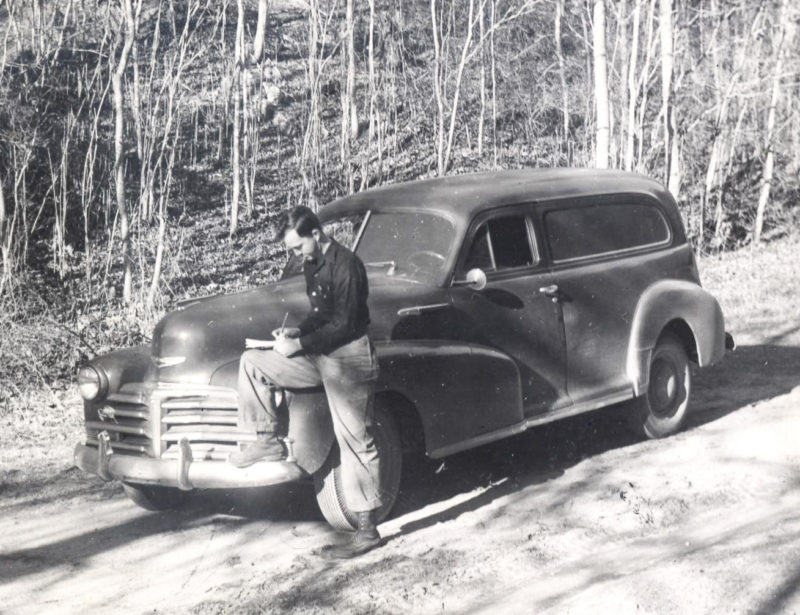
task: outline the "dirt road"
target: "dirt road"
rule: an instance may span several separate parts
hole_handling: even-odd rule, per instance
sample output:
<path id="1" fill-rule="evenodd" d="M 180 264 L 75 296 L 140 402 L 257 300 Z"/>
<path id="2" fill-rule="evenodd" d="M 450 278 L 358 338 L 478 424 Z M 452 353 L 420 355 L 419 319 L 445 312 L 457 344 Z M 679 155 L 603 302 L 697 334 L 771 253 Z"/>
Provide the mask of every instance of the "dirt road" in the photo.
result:
<path id="1" fill-rule="evenodd" d="M 800 348 L 785 343 L 743 343 L 722 365 L 696 375 L 694 411 L 689 429 L 667 440 L 641 442 L 630 437 L 611 413 L 584 416 L 411 471 L 394 517 L 380 527 L 387 545 L 357 561 L 333 565 L 314 553 L 336 537 L 317 516 L 311 486 L 254 491 L 233 496 L 221 493 L 198 494 L 181 512 L 149 513 L 130 504 L 116 484 L 106 485 L 70 467 L 70 441 L 60 442 L 48 458 L 40 449 L 16 451 L 35 469 L 34 480 L 16 481 L 26 473 L 4 470 L 0 508 L 0 609 L 4 613 L 102 613 L 347 612 L 634 612 L 639 613 L 794 612 L 800 609 Z M 12 463 L 5 449 L 2 468 L 21 467 Z"/>
<path id="2" fill-rule="evenodd" d="M 53 399 L 49 410 L 31 402 L 32 411 L 0 416 L 0 613 L 324 613 L 800 613 L 800 322 L 797 306 L 800 284 L 796 237 L 769 246 L 702 260 L 701 269 L 708 288 L 719 300 L 740 347 L 717 366 L 696 374 L 691 420 L 685 431 L 662 441 L 636 441 L 609 411 L 578 417 L 436 463 L 408 470 L 393 518 L 380 526 L 386 545 L 356 561 L 332 565 L 314 553 L 336 537 L 318 517 L 311 486 L 256 491 L 230 496 L 216 492 L 197 496 L 180 512 L 148 514 L 126 500 L 118 484 L 106 485 L 71 468 L 71 447 L 82 434 L 76 397 Z"/>

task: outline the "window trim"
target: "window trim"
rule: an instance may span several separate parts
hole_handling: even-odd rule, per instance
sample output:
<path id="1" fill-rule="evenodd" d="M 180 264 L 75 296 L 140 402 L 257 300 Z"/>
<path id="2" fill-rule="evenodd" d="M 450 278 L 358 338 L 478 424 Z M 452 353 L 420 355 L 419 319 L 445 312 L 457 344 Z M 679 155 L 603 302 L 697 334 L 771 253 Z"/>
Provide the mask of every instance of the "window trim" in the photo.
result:
<path id="1" fill-rule="evenodd" d="M 573 200 L 549 203 L 539 209 L 538 215 L 541 221 L 541 230 L 551 264 L 555 267 L 598 261 L 609 260 L 635 254 L 651 252 L 659 248 L 672 245 L 675 235 L 669 218 L 657 202 L 649 199 L 636 198 L 630 195 L 605 195 L 601 198 Z M 554 259 L 547 227 L 546 217 L 550 212 L 594 207 L 607 207 L 612 205 L 635 205 L 649 207 L 655 210 L 661 218 L 667 230 L 667 238 L 661 241 L 630 247 L 563 259 Z"/>
<path id="2" fill-rule="evenodd" d="M 481 226 L 492 219 L 517 215 L 523 217 L 525 221 L 528 244 L 533 260 L 531 264 L 497 270 L 492 252 L 492 258 L 494 269 L 489 271 L 483 270 L 489 281 L 514 277 L 542 269 L 544 258 L 537 240 L 532 203 L 521 203 L 523 204 L 507 205 L 485 210 L 476 215 L 470 223 L 463 239 L 451 281 L 451 286 L 464 279 L 467 272 L 464 268 L 468 254 L 477 233 Z M 491 247 L 491 235 L 489 235 L 489 242 Z"/>

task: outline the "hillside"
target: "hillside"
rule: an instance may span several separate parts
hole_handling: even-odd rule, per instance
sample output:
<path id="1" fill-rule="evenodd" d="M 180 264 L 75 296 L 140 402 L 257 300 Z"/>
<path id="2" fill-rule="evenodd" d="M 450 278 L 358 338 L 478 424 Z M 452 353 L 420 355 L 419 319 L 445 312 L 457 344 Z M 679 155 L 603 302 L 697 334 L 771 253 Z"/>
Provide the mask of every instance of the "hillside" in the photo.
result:
<path id="1" fill-rule="evenodd" d="M 702 255 L 750 245 L 762 211 L 761 239 L 782 237 L 797 227 L 800 156 L 796 32 L 797 10 L 789 3 L 766 6 L 730 2 L 711 10 L 676 3 L 668 15 L 639 0 L 616 7 L 602 2 L 510 0 L 439 2 L 258 1 L 142 0 L 115 2 L 69 0 L 64 3 L 5 3 L 0 6 L 0 27 L 4 42 L 0 59 L 0 355 L 0 406 L 26 412 L 36 408 L 30 390 L 59 390 L 85 358 L 124 345 L 145 342 L 156 320 L 180 299 L 260 285 L 273 278 L 285 257 L 274 241 L 272 223 L 281 210 L 301 202 L 320 207 L 336 196 L 384 183 L 479 169 L 594 165 L 598 156 L 597 63 L 606 65 L 609 120 L 608 164 L 669 181 L 680 175 L 675 190 L 690 235 Z M 669 137 L 662 134 L 667 27 L 673 30 L 674 55 L 672 99 L 680 157 L 666 174 Z M 257 24 L 262 7 L 267 6 L 263 52 L 256 58 Z M 594 56 L 595 33 L 605 41 L 606 58 Z M 605 9 L 602 33 L 597 9 Z"/>

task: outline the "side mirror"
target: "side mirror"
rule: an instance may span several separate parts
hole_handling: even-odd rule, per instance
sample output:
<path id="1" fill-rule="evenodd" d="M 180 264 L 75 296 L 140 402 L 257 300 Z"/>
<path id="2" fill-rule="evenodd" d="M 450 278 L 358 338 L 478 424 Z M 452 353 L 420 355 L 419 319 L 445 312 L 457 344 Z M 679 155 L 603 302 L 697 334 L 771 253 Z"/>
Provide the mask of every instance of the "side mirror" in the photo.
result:
<path id="1" fill-rule="evenodd" d="M 465 281 L 467 285 L 471 287 L 475 290 L 481 290 L 487 286 L 487 278 L 485 272 L 479 268 L 473 268 L 467 272 Z"/>

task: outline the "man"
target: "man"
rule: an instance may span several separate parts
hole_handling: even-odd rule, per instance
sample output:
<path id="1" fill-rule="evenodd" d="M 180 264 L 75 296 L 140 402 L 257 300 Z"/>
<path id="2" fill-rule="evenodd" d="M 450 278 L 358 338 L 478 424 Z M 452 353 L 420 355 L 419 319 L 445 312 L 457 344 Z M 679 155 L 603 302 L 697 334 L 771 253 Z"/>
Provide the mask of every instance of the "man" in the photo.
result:
<path id="1" fill-rule="evenodd" d="M 371 433 L 374 384 L 377 377 L 377 359 L 368 334 L 369 314 L 367 305 L 368 281 L 363 263 L 355 254 L 324 234 L 317 216 L 309 208 L 301 206 L 282 216 L 278 231 L 288 249 L 302 261 L 311 310 L 298 327 L 276 329 L 272 334 L 277 339 L 272 350 L 247 350 L 240 359 L 238 420 L 241 428 L 256 430 L 257 440 L 228 459 L 236 467 L 246 467 L 262 460 L 278 460 L 283 458 L 283 448 L 276 436 L 278 421 L 273 391 L 277 387 L 293 389 L 324 386 L 340 451 L 345 502 L 358 515 L 358 528 L 348 543 L 331 549 L 330 556 L 346 558 L 361 554 L 380 544 L 374 513 L 381 504 L 379 488 L 379 458 Z"/>

